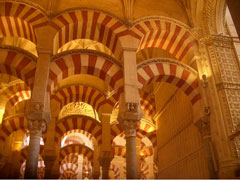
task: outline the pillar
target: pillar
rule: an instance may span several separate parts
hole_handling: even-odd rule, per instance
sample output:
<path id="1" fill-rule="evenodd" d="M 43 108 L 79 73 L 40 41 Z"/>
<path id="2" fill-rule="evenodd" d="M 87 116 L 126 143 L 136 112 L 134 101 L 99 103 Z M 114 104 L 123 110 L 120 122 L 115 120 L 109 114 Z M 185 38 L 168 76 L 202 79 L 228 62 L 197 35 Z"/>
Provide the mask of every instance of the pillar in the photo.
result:
<path id="1" fill-rule="evenodd" d="M 30 138 L 28 150 L 28 154 L 27 156 L 25 172 L 24 177 L 27 179 L 36 179 L 37 177 L 38 161 L 40 149 L 40 139 L 42 135 L 42 131 L 44 131 L 46 127 L 46 123 L 42 120 L 36 120 L 28 122 L 30 133 Z"/>
<path id="2" fill-rule="evenodd" d="M 101 151 L 100 154 L 99 160 L 100 164 L 102 167 L 102 178 L 104 179 L 108 179 L 109 177 L 109 170 L 111 162 L 114 156 L 112 153 L 111 138 L 111 131 L 110 122 L 111 114 L 109 113 L 105 113 L 105 112 L 101 114 L 102 128 L 102 144 L 100 150 Z"/>
<path id="3" fill-rule="evenodd" d="M 25 173 L 24 177 L 28 179 L 28 178 L 33 179 L 37 178 L 37 174 L 38 162 L 40 147 L 40 138 L 42 137 L 42 133 L 46 130 L 46 127 L 50 120 L 50 105 L 49 94 L 47 94 L 47 86 L 49 70 L 50 62 L 50 52 L 44 49 L 38 48 L 39 55 L 35 74 L 34 83 L 30 101 L 26 109 L 25 114 L 28 120 L 28 126 L 30 133 L 30 139 L 27 158 L 26 165 Z"/>
<path id="4" fill-rule="evenodd" d="M 108 175 L 111 162 L 113 158 L 113 156 L 112 151 L 101 151 L 99 161 L 102 168 L 102 179 L 108 179 L 109 177 L 109 175 Z"/>
<path id="5" fill-rule="evenodd" d="M 100 167 L 98 159 L 99 159 L 99 147 L 96 142 L 93 142 L 94 146 L 93 163 L 93 168 L 92 175 L 93 179 L 99 179 L 100 175 Z"/>
<path id="6" fill-rule="evenodd" d="M 136 57 L 136 53 L 139 42 L 131 36 L 127 36 L 121 39 L 123 50 L 124 77 L 124 93 L 120 96 L 119 109 L 118 120 L 122 127 L 124 131 L 126 139 L 126 163 L 127 179 L 137 179 L 138 177 L 137 163 L 136 148 L 136 131 L 140 120 L 142 115 L 140 104 L 140 98 L 138 90 L 137 72 Z"/>
<path id="7" fill-rule="evenodd" d="M 59 114 L 55 112 L 53 113 L 52 111 L 51 116 L 51 121 L 48 126 L 48 130 L 46 136 L 46 140 L 44 145 L 44 149 L 43 156 L 45 167 L 45 171 L 44 178 L 47 179 L 52 179 L 52 173 L 55 161 L 57 160 L 57 155 L 56 148 L 57 150 L 57 145 L 54 139 L 55 135 L 55 126 L 58 115 Z"/>
<path id="8" fill-rule="evenodd" d="M 83 166 L 83 156 L 82 155 L 78 155 L 78 170 L 77 179 L 82 179 L 82 178 L 83 170 L 82 172 Z"/>
<path id="9" fill-rule="evenodd" d="M 45 170 L 44 179 L 52 179 L 52 169 L 54 165 L 56 158 L 56 154 L 55 156 L 56 151 L 53 151 L 49 150 L 44 152 L 44 158 L 43 156 L 45 166 Z"/>
<path id="10" fill-rule="evenodd" d="M 200 51 L 202 55 L 200 59 L 197 61 L 200 77 L 204 81 L 208 81 L 208 88 L 205 89 L 210 96 L 206 97 L 209 105 L 205 106 L 205 109 L 211 109 L 210 121 L 211 137 L 214 150 L 215 149 L 217 161 L 217 170 L 219 178 L 235 178 L 235 171 L 239 166 L 239 161 L 237 151 L 240 147 L 236 146 L 235 142 L 240 142 L 240 137 L 238 136 L 231 141 L 232 132 L 236 130 L 239 125 L 239 115 L 240 111 L 239 107 L 240 99 L 240 90 L 239 86 L 240 82 L 240 69 L 238 60 L 234 50 L 232 39 L 221 35 L 208 35 L 210 36 L 200 39 Z"/>

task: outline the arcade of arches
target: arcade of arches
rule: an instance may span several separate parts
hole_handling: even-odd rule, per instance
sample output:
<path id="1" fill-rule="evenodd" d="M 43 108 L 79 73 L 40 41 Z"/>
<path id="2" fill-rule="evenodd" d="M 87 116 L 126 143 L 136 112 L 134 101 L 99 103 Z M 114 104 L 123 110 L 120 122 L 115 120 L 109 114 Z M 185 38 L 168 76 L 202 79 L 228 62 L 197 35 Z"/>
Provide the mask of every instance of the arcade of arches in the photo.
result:
<path id="1" fill-rule="evenodd" d="M 13 178 L 102 179 L 111 179 L 196 178 L 235 178 L 239 176 L 240 168 L 240 70 L 239 64 L 240 48 L 237 32 L 240 32 L 234 25 L 236 18 L 231 18 L 232 9 L 226 5 L 234 1 L 215 0 L 81 0 L 0 0 L 0 178 Z"/>

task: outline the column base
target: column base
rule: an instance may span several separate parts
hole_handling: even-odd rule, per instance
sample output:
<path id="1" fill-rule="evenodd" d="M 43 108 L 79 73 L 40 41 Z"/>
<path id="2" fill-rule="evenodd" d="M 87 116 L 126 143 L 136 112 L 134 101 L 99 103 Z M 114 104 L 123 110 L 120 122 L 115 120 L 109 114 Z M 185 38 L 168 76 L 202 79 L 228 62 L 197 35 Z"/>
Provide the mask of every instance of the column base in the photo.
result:
<path id="1" fill-rule="evenodd" d="M 220 179 L 229 179 L 227 178 L 233 179 L 238 177 L 239 179 L 240 175 L 240 165 L 239 161 L 235 160 L 231 160 L 233 161 L 228 161 L 220 162 L 219 165 L 220 165 L 219 168 L 218 175 Z"/>

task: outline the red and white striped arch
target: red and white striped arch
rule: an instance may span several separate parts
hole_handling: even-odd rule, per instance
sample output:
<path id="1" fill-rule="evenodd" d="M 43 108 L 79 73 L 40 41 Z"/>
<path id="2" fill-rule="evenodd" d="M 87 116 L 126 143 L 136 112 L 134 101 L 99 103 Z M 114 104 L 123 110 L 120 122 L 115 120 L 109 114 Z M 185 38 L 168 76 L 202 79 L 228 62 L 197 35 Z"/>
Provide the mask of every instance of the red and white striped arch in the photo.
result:
<path id="1" fill-rule="evenodd" d="M 76 164 L 77 166 L 78 162 L 78 156 L 75 154 L 71 154 L 67 156 L 65 156 L 65 157 L 62 161 L 61 163 L 64 164 L 69 163 Z"/>
<path id="2" fill-rule="evenodd" d="M 0 73 L 11 75 L 16 77 L 22 80 L 27 83 L 28 86 L 32 87 L 33 85 L 34 77 L 36 69 L 36 62 L 29 57 L 21 53 L 10 50 L 0 49 Z"/>
<path id="3" fill-rule="evenodd" d="M 123 85 L 123 72 L 120 66 L 119 66 L 108 59 L 100 56 L 88 54 L 71 54 L 69 55 L 63 56 L 57 59 L 50 64 L 49 76 L 50 82 L 50 89 L 48 89 L 52 92 L 53 90 L 57 85 L 60 81 L 72 75 L 81 74 L 86 74 L 95 76 L 106 82 L 108 84 L 114 89 L 117 90 Z"/>
<path id="4" fill-rule="evenodd" d="M 60 149 L 59 162 L 60 162 L 67 156 L 71 154 L 81 154 L 85 157 L 90 161 L 92 162 L 93 158 L 93 150 L 92 150 L 86 146 L 78 144 L 71 144 L 73 145 L 68 145 Z"/>
<path id="5" fill-rule="evenodd" d="M 118 156 L 126 157 L 126 147 L 125 146 L 121 146 L 115 145 L 115 147 L 114 145 L 112 149 L 113 155 Z"/>
<path id="6" fill-rule="evenodd" d="M 39 9 L 35 7 L 32 7 L 23 3 L 21 3 L 10 1 L 12 2 L 0 2 L 0 10 L 1 14 L 0 19 L 0 38 L 9 36 L 22 37 L 31 41 L 35 43 L 37 41 L 35 33 L 35 29 L 42 26 L 47 25 L 47 18 L 43 12 Z"/>
<path id="7" fill-rule="evenodd" d="M 68 131 L 65 133 L 64 134 L 62 137 L 62 139 L 66 136 L 71 134 L 74 133 L 80 133 L 84 135 L 91 141 L 94 140 L 92 138 L 94 137 L 88 132 L 83 130 L 77 129 L 72 130 Z"/>
<path id="8" fill-rule="evenodd" d="M 60 179 L 77 179 L 77 174 L 76 174 L 71 171 L 65 171 L 60 177 Z"/>
<path id="9" fill-rule="evenodd" d="M 111 163 L 110 167 L 110 171 L 111 169 L 114 173 L 114 179 L 119 179 L 120 177 L 120 170 L 119 169 L 115 164 Z"/>
<path id="10" fill-rule="evenodd" d="M 95 109 L 98 111 L 101 106 L 107 103 L 108 104 L 113 107 L 116 103 L 117 101 L 112 97 L 108 99 L 106 99 L 105 95 L 98 90 L 92 87 L 84 85 L 71 85 L 73 86 L 68 86 L 61 89 L 56 92 L 55 94 L 51 96 L 51 100 L 55 100 L 59 103 L 61 108 L 71 102 L 80 102 L 78 101 L 84 102 L 90 105 Z"/>
<path id="11" fill-rule="evenodd" d="M 95 120 L 90 118 L 91 117 L 79 116 L 71 116 L 60 120 L 57 122 L 55 130 L 56 131 L 55 136 L 55 141 L 57 142 L 67 131 L 76 130 L 78 130 L 77 129 L 86 131 L 92 135 L 93 136 L 94 136 L 98 143 L 101 144 L 102 140 L 102 128 L 100 123 Z"/>
<path id="12" fill-rule="evenodd" d="M 149 165 L 146 163 L 142 161 L 141 164 L 141 169 L 142 179 L 147 179 L 147 177 L 149 173 Z"/>
<path id="13" fill-rule="evenodd" d="M 64 174 L 65 171 L 71 171 L 76 174 L 77 174 L 78 166 L 77 164 L 69 163 L 64 163 L 66 164 L 61 164 L 60 167 L 60 174 Z"/>
<path id="14" fill-rule="evenodd" d="M 140 90 L 139 95 L 140 95 L 140 99 L 141 107 L 144 113 L 146 113 L 149 117 L 153 117 L 156 112 L 155 104 L 155 100 L 154 96 L 150 93 L 143 90 Z"/>
<path id="15" fill-rule="evenodd" d="M 10 86 L 3 91 L 2 94 L 5 98 L 9 99 L 16 94 L 20 92 L 26 92 L 26 93 L 30 91 L 30 88 L 28 87 L 26 83 L 22 82 L 21 83 L 17 83 Z M 26 94 L 28 98 L 29 96 L 30 98 L 31 94 Z"/>
<path id="16" fill-rule="evenodd" d="M 17 116 L 13 117 L 10 119 L 4 120 L 1 125 L 1 132 L 0 139 L 4 141 L 6 140 L 8 136 L 9 136 L 13 133 L 18 130 L 23 130 L 25 133 L 27 130 L 27 120 L 24 115 L 20 115 L 22 116 Z"/>
<path id="17" fill-rule="evenodd" d="M 187 26 L 180 23 L 175 20 L 172 20 L 167 18 L 159 17 L 160 18 L 155 18 L 143 20 L 140 21 L 133 26 L 131 30 L 138 35 L 138 37 L 141 41 L 139 46 L 139 50 L 147 48 L 160 48 L 167 51 L 174 56 L 180 61 L 184 61 L 187 65 L 198 52 L 198 44 L 197 42 L 190 32 L 190 28 Z"/>
<path id="18" fill-rule="evenodd" d="M 153 59 L 145 63 L 140 64 L 137 68 L 138 73 L 138 77 L 139 87 L 141 88 L 145 85 L 150 83 L 154 81 L 159 82 L 164 82 L 172 84 L 179 88 L 181 88 L 185 94 L 189 97 L 191 103 L 194 105 L 201 99 L 201 96 L 199 90 L 198 78 L 198 74 L 196 71 L 189 67 L 185 65 L 174 60 L 166 59 Z"/>
<path id="19" fill-rule="evenodd" d="M 81 178 L 85 179 L 85 176 L 87 179 L 91 179 L 92 173 L 92 167 L 91 162 L 87 161 L 84 160 L 83 162 L 82 173 L 83 177 Z"/>
<path id="20" fill-rule="evenodd" d="M 18 103 L 23 101 L 26 100 L 30 99 L 31 93 L 31 91 L 21 91 L 19 92 L 18 92 L 9 99 L 6 104 L 6 108 L 5 108 L 6 110 L 10 107 L 14 106 Z"/>
<path id="21" fill-rule="evenodd" d="M 126 32 L 127 29 L 126 26 L 117 19 L 113 17 L 108 14 L 88 9 L 84 10 L 85 9 L 78 9 L 61 14 L 54 18 L 51 23 L 52 26 L 57 32 L 54 39 L 54 53 L 57 53 L 58 49 L 70 41 L 77 39 L 88 39 L 93 40 L 99 42 L 103 44 L 110 49 L 117 59 L 121 54 L 121 44 L 119 40 L 119 37 Z"/>
<path id="22" fill-rule="evenodd" d="M 144 148 L 140 151 L 140 155 L 144 157 L 152 156 L 154 152 L 153 149 L 153 147 L 151 146 L 149 147 Z"/>

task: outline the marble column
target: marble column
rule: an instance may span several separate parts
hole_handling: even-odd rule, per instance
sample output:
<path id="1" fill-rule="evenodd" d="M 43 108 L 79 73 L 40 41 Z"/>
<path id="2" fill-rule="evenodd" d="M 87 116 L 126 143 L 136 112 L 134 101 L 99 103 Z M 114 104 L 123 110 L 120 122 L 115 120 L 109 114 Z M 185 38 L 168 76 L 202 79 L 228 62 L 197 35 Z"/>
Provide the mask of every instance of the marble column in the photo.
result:
<path id="1" fill-rule="evenodd" d="M 35 179 L 37 176 L 38 161 L 40 148 L 40 139 L 43 133 L 46 129 L 46 127 L 50 120 L 51 115 L 50 112 L 50 98 L 47 92 L 47 87 L 49 71 L 51 51 L 38 47 L 37 48 L 39 55 L 34 79 L 34 83 L 30 101 L 27 103 L 26 108 L 25 115 L 28 120 L 28 126 L 30 133 L 30 139 L 27 158 L 26 165 L 25 173 L 24 177 L 27 178 Z"/>
<path id="2" fill-rule="evenodd" d="M 37 177 L 38 161 L 40 149 L 40 139 L 42 135 L 42 132 L 45 130 L 46 126 L 46 122 L 42 120 L 33 120 L 35 121 L 30 121 L 28 122 L 30 133 L 30 139 L 29 143 L 28 152 L 27 158 L 25 171 L 24 178 L 27 179 L 36 179 Z"/>
<path id="3" fill-rule="evenodd" d="M 121 38 L 122 48 L 123 48 L 124 80 L 124 93 L 121 95 L 119 103 L 119 109 L 118 120 L 120 124 L 124 131 L 126 139 L 126 163 L 127 179 L 137 179 L 138 177 L 137 167 L 136 144 L 136 133 L 139 122 L 142 116 L 142 113 L 140 105 L 140 99 L 138 87 L 137 72 L 136 52 L 138 47 L 139 41 L 134 38 L 130 36 L 126 36 L 123 38 Z"/>

